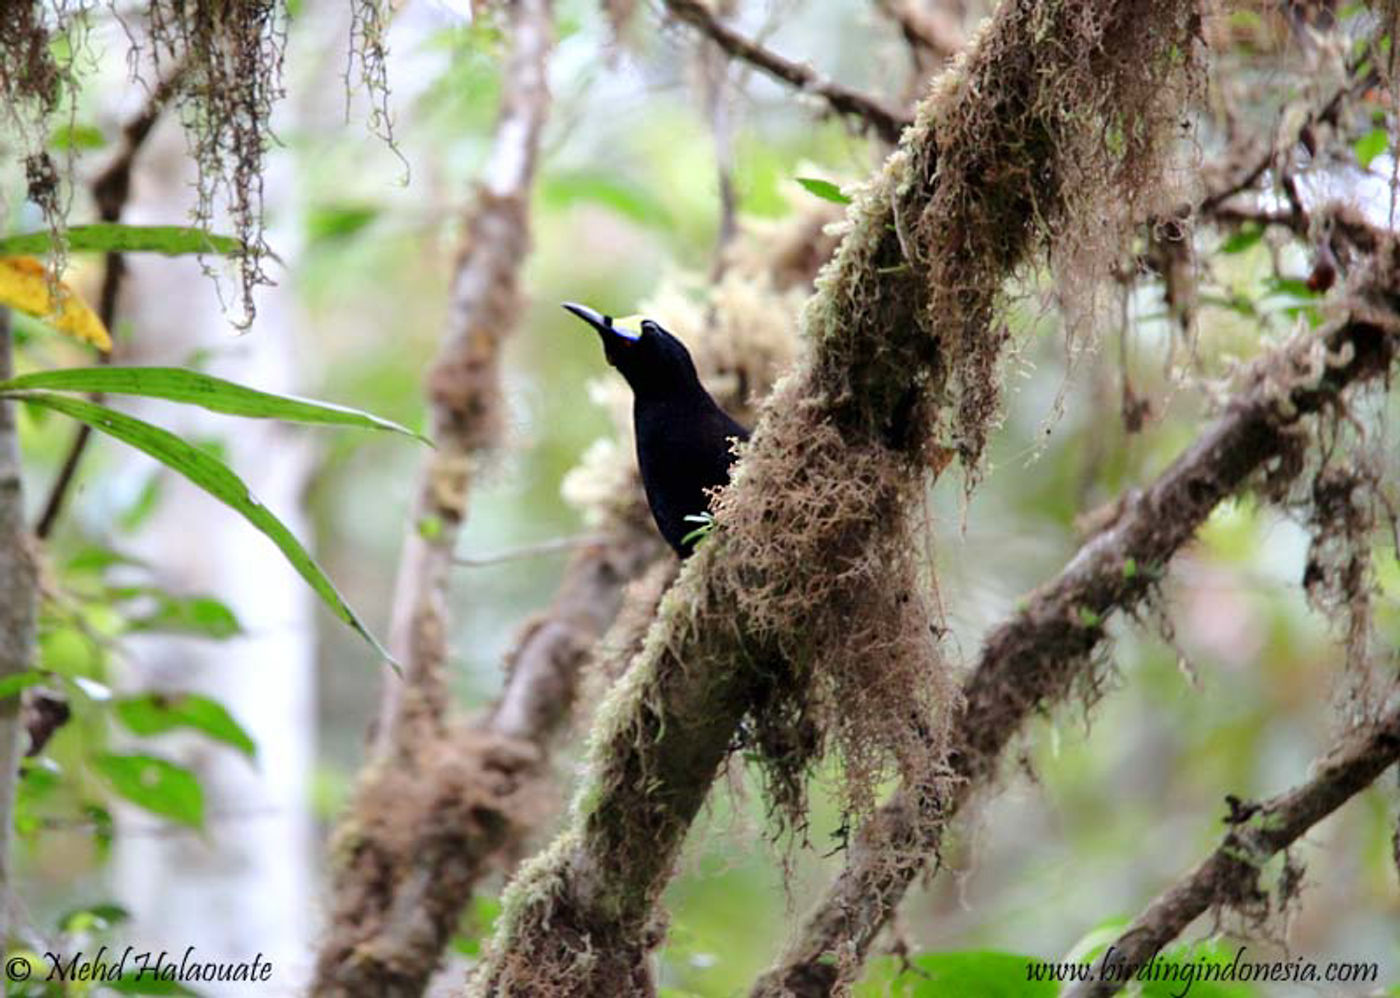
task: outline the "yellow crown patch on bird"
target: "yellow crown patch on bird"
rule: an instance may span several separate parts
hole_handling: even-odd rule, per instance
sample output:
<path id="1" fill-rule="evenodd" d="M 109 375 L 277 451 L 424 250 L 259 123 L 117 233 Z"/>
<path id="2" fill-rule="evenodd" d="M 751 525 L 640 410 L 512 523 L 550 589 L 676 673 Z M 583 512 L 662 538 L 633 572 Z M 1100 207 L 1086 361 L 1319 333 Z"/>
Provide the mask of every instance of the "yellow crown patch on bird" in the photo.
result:
<path id="1" fill-rule="evenodd" d="M 58 331 L 95 346 L 103 352 L 109 352 L 111 348 L 110 336 L 100 317 L 64 282 L 52 282 L 43 263 L 33 257 L 16 257 L 0 257 L 0 305 L 11 307 L 39 319 Z"/>
<path id="2" fill-rule="evenodd" d="M 633 340 L 640 339 L 642 334 L 641 329 L 642 315 L 629 315 L 612 319 L 611 325 L 614 330 L 625 337 Z"/>

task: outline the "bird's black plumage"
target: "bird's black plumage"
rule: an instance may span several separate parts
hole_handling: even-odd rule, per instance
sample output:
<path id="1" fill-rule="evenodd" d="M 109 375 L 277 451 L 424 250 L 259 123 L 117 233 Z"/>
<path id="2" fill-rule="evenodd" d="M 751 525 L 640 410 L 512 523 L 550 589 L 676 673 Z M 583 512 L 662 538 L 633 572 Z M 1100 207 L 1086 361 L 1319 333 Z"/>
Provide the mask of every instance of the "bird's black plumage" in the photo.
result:
<path id="1" fill-rule="evenodd" d="M 733 459 L 732 440 L 748 440 L 749 432 L 724 412 L 701 384 L 691 357 L 681 341 L 652 320 L 642 320 L 639 333 L 614 324 L 612 318 L 571 302 L 563 307 L 592 326 L 602 340 L 607 361 L 621 373 L 632 389 L 636 451 L 648 503 L 661 534 L 682 558 L 688 555 L 693 544 L 682 543 L 699 525 L 685 518 L 707 512 L 709 504 L 708 490 L 727 484 Z"/>

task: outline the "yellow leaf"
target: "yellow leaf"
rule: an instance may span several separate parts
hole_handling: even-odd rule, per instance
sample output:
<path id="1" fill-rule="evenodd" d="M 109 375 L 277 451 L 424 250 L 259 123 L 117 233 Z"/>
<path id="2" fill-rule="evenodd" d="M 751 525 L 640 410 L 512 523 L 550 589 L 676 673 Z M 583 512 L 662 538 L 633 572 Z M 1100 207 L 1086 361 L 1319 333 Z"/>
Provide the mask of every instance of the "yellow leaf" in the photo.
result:
<path id="1" fill-rule="evenodd" d="M 50 285 L 44 265 L 33 257 L 0 257 L 0 305 L 11 307 L 40 319 L 59 331 L 109 352 L 111 348 L 110 336 L 102 321 L 75 292 L 62 282 L 58 284 L 59 300 L 56 304 L 50 293 Z"/>

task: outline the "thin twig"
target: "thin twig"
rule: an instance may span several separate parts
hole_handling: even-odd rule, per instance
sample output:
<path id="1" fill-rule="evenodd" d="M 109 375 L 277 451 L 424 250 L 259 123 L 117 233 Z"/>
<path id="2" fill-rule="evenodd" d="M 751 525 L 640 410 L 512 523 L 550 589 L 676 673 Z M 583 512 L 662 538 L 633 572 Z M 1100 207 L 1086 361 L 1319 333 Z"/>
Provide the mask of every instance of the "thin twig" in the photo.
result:
<path id="1" fill-rule="evenodd" d="M 673 16 L 702 32 L 732 57 L 745 61 L 776 79 L 822 99 L 834 112 L 860 120 L 875 131 L 884 141 L 894 144 L 910 122 L 908 118 L 882 101 L 826 79 L 809 66 L 793 62 L 760 45 L 724 24 L 699 0 L 662 0 Z"/>
<path id="2" fill-rule="evenodd" d="M 1253 187 L 1274 164 L 1276 156 L 1276 145 L 1270 141 L 1263 150 L 1254 152 L 1236 151 L 1228 159 L 1236 167 L 1229 177 L 1203 198 L 1198 209 L 1202 216 L 1209 217 L 1232 197 Z M 1337 89 L 1321 107 L 1306 116 L 1297 124 L 1295 140 L 1303 140 L 1318 124 L 1335 124 L 1345 100 L 1374 86 L 1378 80 L 1378 74 L 1374 67 L 1356 76 L 1357 66 L 1353 66 L 1346 83 Z"/>
<path id="3" fill-rule="evenodd" d="M 935 64 L 944 63 L 960 52 L 966 42 L 961 31 L 945 4 L 926 9 L 910 0 L 876 0 L 875 6 L 886 16 L 895 22 L 909 47 L 913 50 L 916 61 L 923 64 L 920 53 L 930 56 Z"/>
<path id="4" fill-rule="evenodd" d="M 705 103 L 709 115 L 715 155 L 719 210 L 715 250 L 710 275 L 711 283 L 718 283 L 727 265 L 727 248 L 738 233 L 737 211 L 738 201 L 733 179 L 734 167 L 733 132 L 731 109 L 728 53 L 713 40 L 700 42 L 699 59 Z"/>
<path id="5" fill-rule="evenodd" d="M 184 75 L 183 62 L 157 85 L 142 110 L 122 127 L 123 144 L 114 158 L 92 183 L 92 193 L 103 222 L 118 222 L 129 199 L 131 175 L 136 158 L 170 98 L 178 87 Z M 50 489 L 35 527 L 35 534 L 41 541 L 51 536 L 88 446 L 93 430 L 83 423 L 75 431 L 57 475 Z M 122 253 L 110 252 L 105 255 L 98 314 L 104 326 L 110 330 L 114 326 L 118 296 L 127 269 Z M 100 354 L 99 363 L 110 363 L 110 354 Z M 101 394 L 92 394 L 90 400 L 101 401 Z"/>
<path id="6" fill-rule="evenodd" d="M 587 547 L 605 545 L 614 539 L 608 535 L 600 534 L 583 534 L 550 539 L 479 556 L 455 556 L 452 564 L 463 567 L 482 567 L 531 558 Z"/>

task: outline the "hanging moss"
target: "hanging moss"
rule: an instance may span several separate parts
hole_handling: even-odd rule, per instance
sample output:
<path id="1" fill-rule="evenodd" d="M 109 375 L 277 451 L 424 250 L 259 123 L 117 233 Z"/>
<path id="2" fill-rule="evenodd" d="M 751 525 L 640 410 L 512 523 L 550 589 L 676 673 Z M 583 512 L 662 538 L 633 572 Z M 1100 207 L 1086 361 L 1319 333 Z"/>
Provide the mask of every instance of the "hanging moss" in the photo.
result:
<path id="1" fill-rule="evenodd" d="M 274 103 L 283 95 L 281 79 L 287 14 L 281 0 L 149 0 L 146 16 L 156 74 L 176 78 L 173 101 L 182 116 L 191 155 L 197 167 L 195 217 L 199 225 L 211 226 L 217 207 L 222 207 L 245 250 L 239 256 L 241 327 L 250 325 L 255 315 L 253 296 L 257 286 L 271 283 L 261 264 L 268 251 L 263 232 L 264 160 L 271 143 L 270 119 Z"/>
<path id="2" fill-rule="evenodd" d="M 76 93 L 72 54 L 81 48 L 88 9 L 88 0 L 15 0 L 0 6 L 0 93 L 4 107 L 0 114 L 0 153 L 9 138 L 18 142 L 17 159 L 23 163 L 27 199 L 38 207 L 53 236 L 54 246 L 62 246 L 62 233 L 67 205 L 66 176 L 69 171 L 59 166 L 47 150 L 50 127 L 55 116 L 66 103 L 71 115 Z M 62 253 L 53 254 L 49 267 L 55 281 L 66 264 Z"/>
<path id="3" fill-rule="evenodd" d="M 393 121 L 388 102 L 390 93 L 387 75 L 387 49 L 386 38 L 391 10 L 388 0 L 350 0 L 351 23 L 350 42 L 346 71 L 347 101 L 351 96 L 356 78 L 369 99 L 369 126 L 372 132 L 394 150 Z"/>
<path id="4" fill-rule="evenodd" d="M 288 19 L 286 0 L 147 0 L 143 7 L 117 13 L 134 48 L 128 57 L 144 76 L 148 59 L 154 79 L 168 81 L 171 103 L 179 110 L 197 172 L 195 223 L 209 227 L 221 211 L 245 248 L 239 258 L 240 326 L 246 327 L 254 320 L 254 290 L 271 282 L 263 266 L 269 252 L 264 236 L 263 189 L 266 154 L 273 142 L 270 122 L 273 106 L 283 94 L 282 71 Z M 91 0 L 18 0 L 0 6 L 0 96 L 4 96 L 6 133 L 17 137 L 28 180 L 28 198 L 40 208 L 55 234 L 54 245 L 59 246 L 72 163 L 55 163 L 46 150 L 52 118 L 63 102 L 74 99 L 79 85 L 72 54 L 80 49 L 82 33 L 91 14 Z M 389 13 L 388 0 L 349 0 L 351 33 L 346 72 L 347 91 L 356 82 L 369 93 L 369 128 L 393 147 L 384 43 Z M 57 38 L 67 38 L 67 45 L 55 46 Z"/>

